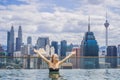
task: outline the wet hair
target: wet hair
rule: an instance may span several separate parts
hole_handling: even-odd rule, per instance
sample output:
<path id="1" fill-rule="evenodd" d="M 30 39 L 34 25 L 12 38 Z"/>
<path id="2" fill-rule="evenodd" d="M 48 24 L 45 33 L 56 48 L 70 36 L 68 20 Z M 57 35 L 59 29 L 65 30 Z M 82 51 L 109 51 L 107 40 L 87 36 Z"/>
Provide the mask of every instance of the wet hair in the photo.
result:
<path id="1" fill-rule="evenodd" d="M 51 62 L 53 62 L 54 59 L 53 58 L 57 56 L 58 58 L 58 55 L 56 54 L 52 54 L 51 58 Z"/>
<path id="2" fill-rule="evenodd" d="M 53 61 L 54 53 L 51 58 L 51 62 L 53 63 Z"/>

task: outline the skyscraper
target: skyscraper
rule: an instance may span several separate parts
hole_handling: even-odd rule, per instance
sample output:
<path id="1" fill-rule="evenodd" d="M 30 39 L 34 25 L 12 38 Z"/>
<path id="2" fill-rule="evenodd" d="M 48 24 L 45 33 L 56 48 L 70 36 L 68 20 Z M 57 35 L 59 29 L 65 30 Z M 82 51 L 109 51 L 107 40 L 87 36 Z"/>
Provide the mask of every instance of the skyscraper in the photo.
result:
<path id="1" fill-rule="evenodd" d="M 10 31 L 8 31 L 7 34 L 7 52 L 10 53 Z"/>
<path id="2" fill-rule="evenodd" d="M 19 26 L 18 33 L 18 38 L 20 38 L 20 44 L 22 44 L 22 30 L 21 26 Z"/>
<path id="3" fill-rule="evenodd" d="M 118 65 L 120 65 L 120 44 L 119 44 L 117 49 L 118 55 L 117 53 L 118 57 Z"/>
<path id="4" fill-rule="evenodd" d="M 20 43 L 20 38 L 17 37 L 16 40 L 16 51 L 20 51 L 21 48 Z"/>
<path id="5" fill-rule="evenodd" d="M 0 46 L 0 53 L 5 51 L 4 50 L 4 48 L 3 50 L 1 43 Z"/>
<path id="6" fill-rule="evenodd" d="M 27 44 L 32 44 L 32 39 L 30 35 L 27 39 Z"/>
<path id="7" fill-rule="evenodd" d="M 108 30 L 109 24 L 107 18 L 107 12 L 106 15 L 106 23 L 105 21 L 104 25 L 106 29 L 106 38 L 105 36 L 106 42 L 105 41 L 106 44 L 106 51 L 107 51 L 108 41 Z M 107 52 L 106 52 L 106 53 L 107 53 Z"/>
<path id="8" fill-rule="evenodd" d="M 86 32 L 84 37 L 81 43 L 80 54 L 80 56 L 86 57 L 91 56 L 91 58 L 81 58 L 80 61 L 80 67 L 83 68 L 89 68 L 87 69 L 92 68 L 98 68 L 99 66 L 98 51 L 99 50 L 97 42 L 95 39 L 94 33 L 90 31 L 90 17 L 89 19 L 88 28 L 88 32 Z M 98 58 L 93 58 L 95 56 Z"/>
<path id="9" fill-rule="evenodd" d="M 16 51 L 20 51 L 21 50 L 22 40 L 22 30 L 21 26 L 19 26 L 18 33 L 18 37 L 16 39 Z"/>
<path id="10" fill-rule="evenodd" d="M 77 69 L 75 68 L 79 69 L 80 67 L 80 47 L 75 47 L 71 50 L 76 52 L 76 55 L 74 55 L 74 58 L 70 58 L 70 62 L 73 64 L 73 68 Z"/>
<path id="11" fill-rule="evenodd" d="M 54 47 L 56 55 L 57 53 L 58 55 L 58 42 L 56 41 L 52 41 L 51 44 L 52 47 Z"/>
<path id="12" fill-rule="evenodd" d="M 39 37 L 37 41 L 36 46 L 37 49 L 42 48 L 44 48 L 46 51 L 46 46 L 49 46 L 49 37 Z M 38 58 L 37 63 L 37 68 L 40 69 L 40 65 L 42 65 L 42 59 L 40 58 Z"/>
<path id="13" fill-rule="evenodd" d="M 109 63 L 110 63 L 112 69 L 113 68 L 117 68 L 117 47 L 115 46 L 108 46 L 107 49 L 107 53 L 106 57 L 107 55 L 106 62 Z"/>
<path id="14" fill-rule="evenodd" d="M 7 51 L 9 56 L 13 56 L 14 48 L 14 29 L 12 25 L 10 32 L 9 30 L 7 33 Z"/>
<path id="15" fill-rule="evenodd" d="M 37 49 L 42 48 L 44 48 L 45 49 L 47 44 L 48 46 L 49 44 L 49 37 L 39 37 L 37 41 L 37 45 L 36 43 Z"/>
<path id="16" fill-rule="evenodd" d="M 64 57 L 66 56 L 67 46 L 67 41 L 66 40 L 62 40 L 61 43 L 60 54 L 63 58 Z"/>

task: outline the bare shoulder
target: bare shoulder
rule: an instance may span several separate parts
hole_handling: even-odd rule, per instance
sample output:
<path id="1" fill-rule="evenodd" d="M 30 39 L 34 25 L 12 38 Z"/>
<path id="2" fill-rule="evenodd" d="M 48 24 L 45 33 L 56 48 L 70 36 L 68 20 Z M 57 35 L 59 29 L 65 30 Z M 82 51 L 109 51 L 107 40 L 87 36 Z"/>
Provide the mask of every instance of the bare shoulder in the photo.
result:
<path id="1" fill-rule="evenodd" d="M 62 61 L 59 61 L 57 64 L 57 65 L 61 65 Z"/>

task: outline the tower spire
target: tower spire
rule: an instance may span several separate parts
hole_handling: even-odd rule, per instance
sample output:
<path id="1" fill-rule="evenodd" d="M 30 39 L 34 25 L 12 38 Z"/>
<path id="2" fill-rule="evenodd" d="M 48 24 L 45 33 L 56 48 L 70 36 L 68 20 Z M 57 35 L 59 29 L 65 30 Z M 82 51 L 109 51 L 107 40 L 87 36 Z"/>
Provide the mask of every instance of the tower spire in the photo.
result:
<path id="1" fill-rule="evenodd" d="M 88 32 L 90 32 L 90 15 L 88 18 Z"/>
<path id="2" fill-rule="evenodd" d="M 14 31 L 13 23 L 12 22 L 11 31 Z"/>
<path id="3" fill-rule="evenodd" d="M 106 21 L 107 19 L 107 10 L 106 12 Z"/>
<path id="4" fill-rule="evenodd" d="M 108 45 L 108 30 L 109 24 L 107 18 L 107 11 L 106 14 L 106 20 L 104 24 L 104 25 L 106 29 L 106 48 Z"/>

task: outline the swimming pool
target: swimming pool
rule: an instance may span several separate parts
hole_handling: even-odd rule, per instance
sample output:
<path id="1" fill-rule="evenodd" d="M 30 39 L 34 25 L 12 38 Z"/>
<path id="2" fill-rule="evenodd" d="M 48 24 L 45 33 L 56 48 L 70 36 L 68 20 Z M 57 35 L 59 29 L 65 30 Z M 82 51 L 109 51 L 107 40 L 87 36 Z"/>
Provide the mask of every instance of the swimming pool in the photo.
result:
<path id="1" fill-rule="evenodd" d="M 10 70 L 2 69 L 0 71 L 0 80 L 120 80 L 120 69 L 108 69 L 108 71 L 107 71 L 104 69 L 61 69 L 60 72 L 61 77 L 58 78 L 60 79 L 53 79 L 49 78 L 48 69 L 29 69 L 31 70 L 25 69 L 14 69 Z"/>

